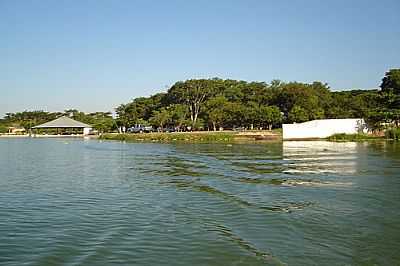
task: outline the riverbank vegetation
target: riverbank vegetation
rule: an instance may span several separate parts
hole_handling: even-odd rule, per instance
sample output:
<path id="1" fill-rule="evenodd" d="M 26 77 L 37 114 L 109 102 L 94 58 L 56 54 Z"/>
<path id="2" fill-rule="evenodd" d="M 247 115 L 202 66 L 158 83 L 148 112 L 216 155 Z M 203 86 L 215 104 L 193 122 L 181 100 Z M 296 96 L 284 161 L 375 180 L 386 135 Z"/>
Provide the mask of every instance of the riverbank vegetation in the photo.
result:
<path id="1" fill-rule="evenodd" d="M 350 141 L 351 142 L 364 141 L 369 140 L 373 140 L 384 139 L 384 137 L 382 136 L 372 135 L 360 133 L 358 134 L 335 134 L 327 138 L 327 140 L 331 141 L 344 142 Z"/>
<path id="2" fill-rule="evenodd" d="M 255 141 L 259 142 L 264 140 L 271 141 L 281 141 L 281 133 L 277 130 L 270 131 L 272 132 L 266 131 L 245 132 L 225 131 L 216 131 L 180 132 L 167 133 L 161 132 L 157 132 L 142 134 L 125 134 L 113 133 L 103 134 L 98 138 L 105 140 L 115 140 L 124 141 L 143 142 L 141 141 L 150 142 L 196 142 L 219 143 L 246 142 L 251 142 Z"/>
<path id="3" fill-rule="evenodd" d="M 99 139 L 109 140 L 132 141 L 139 142 L 143 141 L 166 142 L 175 142 L 173 141 L 182 142 L 232 142 L 234 138 L 235 133 L 231 132 L 211 132 L 206 134 L 199 132 L 200 133 L 192 132 L 179 132 L 167 134 L 165 133 L 158 133 L 139 134 L 102 134 Z"/>
<path id="4" fill-rule="evenodd" d="M 39 111 L 26 111 L 18 113 L 8 113 L 0 122 L 0 130 L 4 131 L 7 126 L 19 126 L 28 128 L 64 115 L 92 125 L 101 132 L 122 131 L 137 124 L 145 125 L 151 125 L 161 131 L 168 129 L 175 131 L 200 130 L 215 131 L 222 129 L 243 129 L 247 130 L 280 128 L 282 123 L 297 123 L 315 119 L 354 118 L 364 118 L 369 129 L 374 133 L 386 130 L 396 131 L 400 123 L 400 69 L 392 69 L 386 73 L 381 83 L 379 90 L 356 90 L 332 91 L 328 84 L 317 81 L 312 83 L 286 82 L 274 80 L 269 83 L 214 78 L 210 79 L 194 79 L 176 82 L 165 92 L 158 93 L 149 97 L 140 97 L 116 107 L 116 115 L 114 119 L 109 112 L 99 112 L 86 114 L 77 110 L 70 110 L 54 113 Z"/>
<path id="5" fill-rule="evenodd" d="M 400 140 L 400 128 L 391 128 L 387 130 L 386 129 L 385 136 L 387 139 L 396 140 Z"/>

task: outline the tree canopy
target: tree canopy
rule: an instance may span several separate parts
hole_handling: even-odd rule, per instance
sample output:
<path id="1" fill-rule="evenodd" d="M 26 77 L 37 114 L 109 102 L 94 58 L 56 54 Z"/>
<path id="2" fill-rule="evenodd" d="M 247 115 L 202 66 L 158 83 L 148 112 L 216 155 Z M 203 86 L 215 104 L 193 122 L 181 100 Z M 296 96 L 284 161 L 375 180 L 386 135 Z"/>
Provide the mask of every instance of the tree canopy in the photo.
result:
<path id="1" fill-rule="evenodd" d="M 386 73 L 384 77 L 380 86 L 383 92 L 387 92 L 391 90 L 394 92 L 392 93 L 399 95 L 400 93 L 400 69 L 392 69 L 387 72 Z"/>
<path id="2" fill-rule="evenodd" d="M 123 103 L 116 108 L 116 119 L 108 112 L 99 112 L 86 114 L 73 109 L 62 112 L 27 111 L 15 113 L 7 113 L 0 123 L 2 131 L 7 126 L 17 125 L 27 128 L 49 121 L 63 115 L 67 115 L 79 121 L 91 124 L 97 129 L 102 132 L 114 130 L 118 127 L 130 127 L 137 124 L 150 125 L 160 128 L 173 127 L 177 130 L 198 129 L 218 130 L 220 128 L 232 128 L 241 127 L 249 129 L 280 127 L 282 123 L 297 123 L 315 119 L 336 118 L 365 118 L 371 130 L 380 130 L 387 125 L 399 126 L 400 118 L 400 69 L 392 69 L 385 73 L 380 86 L 382 90 L 356 90 L 332 91 L 326 83 L 316 81 L 311 83 L 289 82 L 274 80 L 269 83 L 263 82 L 250 82 L 239 80 L 213 78 L 209 79 L 192 79 L 176 82 L 166 92 L 158 93 L 149 97 L 138 97 L 127 103 Z"/>
<path id="3" fill-rule="evenodd" d="M 218 128 L 229 128 L 242 127 L 250 129 L 257 128 L 267 128 L 280 127 L 282 123 L 302 122 L 314 119 L 335 118 L 351 118 L 366 117 L 370 111 L 382 107 L 381 92 L 377 90 L 367 90 L 331 91 L 328 84 L 316 81 L 312 83 L 286 82 L 274 80 L 269 83 L 263 82 L 248 82 L 239 80 L 211 78 L 213 79 L 193 79 L 177 82 L 165 93 L 158 94 L 147 98 L 137 98 L 127 104 L 120 105 L 117 109 L 118 120 L 126 127 L 133 126 L 140 119 L 148 121 L 155 126 L 159 126 L 160 112 L 165 112 L 164 116 L 169 118 L 164 121 L 163 126 L 171 126 L 181 130 L 188 127 L 200 129 L 218 130 Z M 177 117 L 176 105 L 180 108 Z M 144 108 L 138 108 L 143 105 L 147 106 Z"/>

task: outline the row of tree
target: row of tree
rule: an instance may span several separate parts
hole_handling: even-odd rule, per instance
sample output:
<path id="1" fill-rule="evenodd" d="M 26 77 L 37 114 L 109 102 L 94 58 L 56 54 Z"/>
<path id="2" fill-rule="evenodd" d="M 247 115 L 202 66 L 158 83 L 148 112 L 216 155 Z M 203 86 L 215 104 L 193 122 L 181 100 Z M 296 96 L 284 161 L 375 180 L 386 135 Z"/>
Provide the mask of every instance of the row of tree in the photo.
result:
<path id="1" fill-rule="evenodd" d="M 328 85 L 320 82 L 314 82 L 310 84 L 295 82 L 285 82 L 274 80 L 268 84 L 264 82 L 250 82 L 233 80 L 211 79 L 194 79 L 176 83 L 165 93 L 161 93 L 148 97 L 137 98 L 127 104 L 123 104 L 116 108 L 118 125 L 128 127 L 138 124 L 150 124 L 161 128 L 170 126 L 180 129 L 188 127 L 200 129 L 209 129 L 216 130 L 220 127 L 226 128 L 243 127 L 250 129 L 280 127 L 282 123 L 302 122 L 315 119 L 336 118 L 365 118 L 372 130 L 380 130 L 384 126 L 389 124 L 398 126 L 400 110 L 400 69 L 393 69 L 388 71 L 382 81 L 381 90 L 367 90 L 331 91 Z"/>
<path id="2" fill-rule="evenodd" d="M 101 112 L 89 113 L 87 114 L 74 109 L 70 109 L 63 112 L 56 112 L 34 111 L 26 111 L 14 113 L 6 113 L 3 119 L 0 120 L 0 134 L 8 131 L 8 127 L 22 127 L 28 129 L 32 127 L 55 119 L 62 116 L 67 116 L 79 121 L 92 125 L 93 127 L 101 132 L 108 132 L 113 130 L 117 127 L 115 121 L 112 116 L 111 112 Z"/>
<path id="3" fill-rule="evenodd" d="M 104 132 L 123 127 L 127 128 L 137 124 L 154 126 L 163 129 L 167 127 L 173 127 L 177 130 L 193 129 L 218 130 L 218 128 L 228 128 L 243 127 L 248 129 L 280 127 L 282 123 L 302 122 L 315 119 L 336 118 L 365 118 L 371 130 L 380 130 L 387 125 L 399 127 L 400 117 L 400 69 L 392 69 L 387 72 L 382 81 L 380 90 L 366 90 L 332 91 L 326 83 L 314 82 L 310 84 L 295 82 L 283 82 L 279 80 L 274 80 L 270 83 L 260 82 L 250 82 L 227 79 L 194 79 L 176 82 L 166 93 L 159 93 L 149 97 L 139 97 L 126 104 L 122 104 L 116 108 L 117 118 L 113 119 L 110 112 L 99 112 L 86 114 L 77 110 L 68 110 L 58 113 L 52 113 L 40 111 L 9 113 L 0 121 L 0 129 L 6 125 L 18 125 L 27 128 L 66 115 L 83 122 L 91 124 L 100 131 Z"/>

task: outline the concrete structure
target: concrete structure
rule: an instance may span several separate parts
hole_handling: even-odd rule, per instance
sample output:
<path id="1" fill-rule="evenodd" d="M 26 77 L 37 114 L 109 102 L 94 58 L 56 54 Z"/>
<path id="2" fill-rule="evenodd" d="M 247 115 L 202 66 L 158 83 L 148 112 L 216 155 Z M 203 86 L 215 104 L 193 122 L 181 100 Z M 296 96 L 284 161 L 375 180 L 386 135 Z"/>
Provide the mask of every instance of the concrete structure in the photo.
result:
<path id="1" fill-rule="evenodd" d="M 72 119 L 67 117 L 61 117 L 56 119 L 34 127 L 31 128 L 34 129 L 56 129 L 58 132 L 58 129 L 76 129 L 83 130 L 83 135 L 89 135 L 91 128 L 92 130 L 92 126 Z"/>
<path id="2" fill-rule="evenodd" d="M 24 128 L 16 127 L 8 127 L 8 134 L 23 134 L 25 133 L 25 129 Z"/>
<path id="3" fill-rule="evenodd" d="M 311 139 L 326 138 L 332 135 L 337 134 L 343 133 L 348 134 L 355 134 L 361 132 L 366 132 L 365 123 L 363 119 L 358 118 L 356 119 L 329 119 L 315 120 L 302 123 L 288 124 L 283 124 L 283 139 L 289 140 L 302 139 Z"/>

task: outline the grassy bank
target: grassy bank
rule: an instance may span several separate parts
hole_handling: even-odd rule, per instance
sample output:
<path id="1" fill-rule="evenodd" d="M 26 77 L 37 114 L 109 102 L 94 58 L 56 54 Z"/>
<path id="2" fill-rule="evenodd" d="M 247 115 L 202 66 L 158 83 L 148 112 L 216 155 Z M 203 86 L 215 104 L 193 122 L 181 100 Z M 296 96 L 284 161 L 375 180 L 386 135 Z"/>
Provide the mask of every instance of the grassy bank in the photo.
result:
<path id="1" fill-rule="evenodd" d="M 335 134 L 327 138 L 328 141 L 339 141 L 337 142 L 344 141 L 342 142 L 346 141 L 355 142 L 360 141 L 373 140 L 386 139 L 382 136 L 378 136 L 365 134 Z"/>
<path id="2" fill-rule="evenodd" d="M 400 140 L 400 128 L 399 128 L 393 127 L 395 128 L 390 128 L 385 131 L 384 134 L 382 133 L 378 135 L 364 134 L 335 134 L 327 138 L 327 140 L 332 141 L 356 141 L 377 140 L 396 140 L 396 141 Z"/>
<path id="3" fill-rule="evenodd" d="M 258 139 L 271 141 L 272 140 L 281 140 L 281 135 L 276 132 L 244 132 L 225 131 L 221 132 L 185 132 L 163 133 L 148 133 L 126 134 L 115 134 L 117 133 L 103 134 L 99 139 L 108 140 L 131 141 L 136 142 L 188 142 L 221 143 L 225 143 L 241 141 L 259 141 Z"/>

